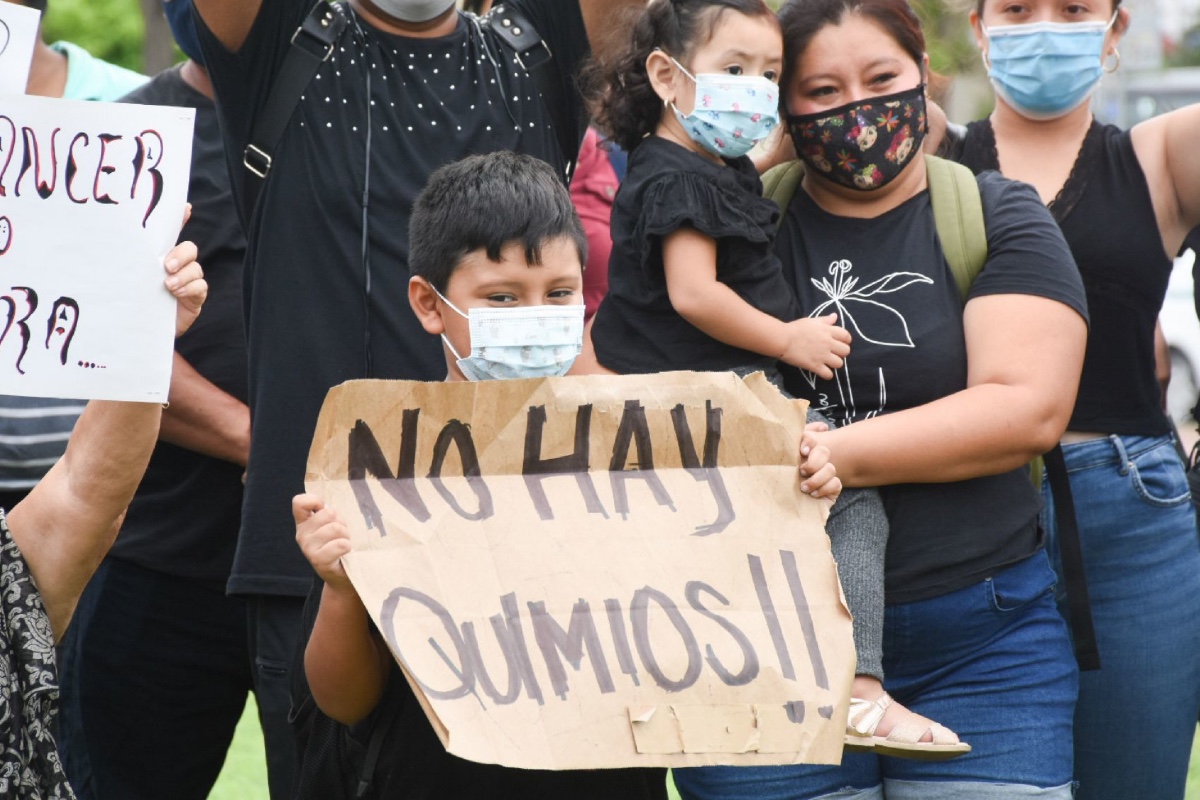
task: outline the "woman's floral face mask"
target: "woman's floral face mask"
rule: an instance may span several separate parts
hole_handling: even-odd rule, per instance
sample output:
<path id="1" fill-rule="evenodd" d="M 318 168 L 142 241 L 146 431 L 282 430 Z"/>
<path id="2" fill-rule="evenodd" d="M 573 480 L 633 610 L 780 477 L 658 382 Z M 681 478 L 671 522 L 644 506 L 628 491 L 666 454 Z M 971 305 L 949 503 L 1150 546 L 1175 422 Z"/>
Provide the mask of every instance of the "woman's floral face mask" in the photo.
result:
<path id="1" fill-rule="evenodd" d="M 913 89 L 849 104 L 830 110 L 804 115 L 788 115 L 788 125 L 798 156 L 818 175 L 848 188 L 865 191 L 877 189 L 894 180 L 919 151 L 927 126 L 924 83 Z"/>

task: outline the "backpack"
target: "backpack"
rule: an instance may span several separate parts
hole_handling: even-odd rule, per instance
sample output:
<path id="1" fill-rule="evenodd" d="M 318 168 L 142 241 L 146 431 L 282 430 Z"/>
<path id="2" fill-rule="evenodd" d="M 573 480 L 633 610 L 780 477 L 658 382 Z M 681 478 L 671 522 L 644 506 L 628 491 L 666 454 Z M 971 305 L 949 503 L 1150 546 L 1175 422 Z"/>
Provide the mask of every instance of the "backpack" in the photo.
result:
<path id="1" fill-rule="evenodd" d="M 351 728 L 324 714 L 316 704 L 307 681 L 304 664 L 305 646 L 313 629 L 324 585 L 320 577 L 315 577 L 303 609 L 301 627 L 301 645 L 293 655 L 291 670 L 291 707 L 289 718 L 295 740 L 298 761 L 295 782 L 297 800 L 367 800 L 380 797 L 377 780 L 391 765 L 381 762 L 385 742 L 403 702 L 400 687 L 390 680 L 378 705 L 366 719 Z"/>

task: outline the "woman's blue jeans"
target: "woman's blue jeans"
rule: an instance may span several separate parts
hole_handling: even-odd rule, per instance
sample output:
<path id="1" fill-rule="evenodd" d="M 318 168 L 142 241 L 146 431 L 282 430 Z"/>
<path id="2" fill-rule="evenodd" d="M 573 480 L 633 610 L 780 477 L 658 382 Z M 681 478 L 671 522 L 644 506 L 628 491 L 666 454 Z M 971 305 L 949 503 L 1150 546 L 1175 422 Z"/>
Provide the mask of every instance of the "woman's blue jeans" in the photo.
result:
<path id="1" fill-rule="evenodd" d="M 1113 436 L 1063 446 L 1080 530 L 1084 562 L 1101 664 L 1100 671 L 1082 673 L 1075 723 L 1075 761 L 1079 800 L 1180 800 L 1184 795 L 1190 754 L 1200 708 L 1200 547 L 1185 472 L 1171 437 Z M 1044 519 L 1051 541 L 1048 552 L 1057 557 L 1052 498 L 1044 489 L 1048 504 Z"/>
<path id="2" fill-rule="evenodd" d="M 957 732 L 973 748 L 970 754 L 949 761 L 929 762 L 847 753 L 840 767 L 800 766 L 761 768 L 714 767 L 674 770 L 675 783 L 686 800 L 809 800 L 813 798 L 913 800 L 1007 800 L 1014 797 L 1065 800 L 1071 797 L 1072 759 L 1072 719 L 1079 677 L 1066 628 L 1054 602 L 1055 576 L 1043 550 L 981 582 L 933 599 L 886 607 L 883 655 L 887 689 L 898 701 Z"/>

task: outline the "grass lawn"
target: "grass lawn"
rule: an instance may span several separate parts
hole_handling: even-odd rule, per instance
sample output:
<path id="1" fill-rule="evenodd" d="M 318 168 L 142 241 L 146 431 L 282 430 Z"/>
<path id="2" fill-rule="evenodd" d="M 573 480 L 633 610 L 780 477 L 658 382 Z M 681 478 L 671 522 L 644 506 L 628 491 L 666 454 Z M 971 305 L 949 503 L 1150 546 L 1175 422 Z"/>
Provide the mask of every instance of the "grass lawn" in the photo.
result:
<path id="1" fill-rule="evenodd" d="M 222 772 L 210 795 L 210 800 L 269 800 L 264 746 L 255 703 L 252 694 L 237 729 Z"/>
<path id="2" fill-rule="evenodd" d="M 210 796 L 210 800 L 269 800 L 266 784 L 266 774 L 262 736 L 258 724 L 254 702 L 251 697 L 238 728 L 223 771 Z M 1191 766 L 1187 782 L 1186 800 L 1200 800 L 1200 736 L 1193 745 Z M 678 800 L 678 795 L 672 790 L 672 800 Z"/>

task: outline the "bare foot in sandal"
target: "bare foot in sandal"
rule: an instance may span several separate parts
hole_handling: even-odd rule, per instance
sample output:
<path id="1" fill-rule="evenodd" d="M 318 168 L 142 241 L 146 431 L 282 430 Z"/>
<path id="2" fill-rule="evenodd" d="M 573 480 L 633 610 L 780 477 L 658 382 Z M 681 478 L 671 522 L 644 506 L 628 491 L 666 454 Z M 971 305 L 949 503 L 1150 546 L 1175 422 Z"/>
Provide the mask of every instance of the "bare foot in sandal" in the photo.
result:
<path id="1" fill-rule="evenodd" d="M 878 679 L 860 675 L 855 678 L 845 740 L 847 750 L 873 751 L 879 754 L 924 760 L 939 760 L 952 758 L 970 752 L 970 745 L 960 741 L 955 733 L 933 721 L 913 712 L 896 702 L 886 693 Z"/>

